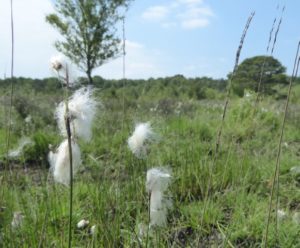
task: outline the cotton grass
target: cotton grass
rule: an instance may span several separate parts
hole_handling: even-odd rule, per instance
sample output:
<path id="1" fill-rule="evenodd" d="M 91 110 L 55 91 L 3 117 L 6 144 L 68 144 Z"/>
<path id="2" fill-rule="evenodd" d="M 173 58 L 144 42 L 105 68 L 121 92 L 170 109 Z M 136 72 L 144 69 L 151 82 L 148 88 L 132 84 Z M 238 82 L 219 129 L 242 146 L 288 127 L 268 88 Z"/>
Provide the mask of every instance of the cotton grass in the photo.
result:
<path id="1" fill-rule="evenodd" d="M 53 174 L 55 181 L 61 183 L 65 185 L 69 185 L 70 183 L 70 159 L 69 152 L 68 141 L 66 138 L 60 145 L 55 153 L 54 154 L 51 150 L 48 156 L 48 159 L 51 166 L 51 170 Z M 72 142 L 72 147 L 73 169 L 73 174 L 74 176 L 78 169 L 81 164 L 81 154 L 80 149 L 77 143 L 75 143 L 73 139 Z"/>
<path id="2" fill-rule="evenodd" d="M 20 156 L 21 156 L 23 151 L 26 146 L 30 146 L 34 144 L 34 143 L 31 139 L 27 137 L 23 137 L 19 142 L 18 147 L 14 150 L 9 151 L 8 157 L 9 156 L 11 158 L 16 158 Z"/>
<path id="3" fill-rule="evenodd" d="M 156 226 L 165 226 L 167 222 L 167 212 L 172 206 L 171 200 L 166 197 L 165 192 L 166 192 L 171 180 L 171 174 L 167 170 L 158 168 L 153 168 L 147 171 L 146 185 L 146 189 L 149 194 L 150 198 L 150 220 L 149 227 Z"/>
<path id="4" fill-rule="evenodd" d="M 84 229 L 85 228 L 89 225 L 89 221 L 84 219 L 80 220 L 77 224 L 77 228 L 79 229 Z"/>
<path id="5" fill-rule="evenodd" d="M 154 139 L 155 135 L 153 131 L 149 122 L 145 123 L 140 123 L 135 126 L 135 129 L 132 135 L 128 140 L 128 145 L 130 149 L 135 156 L 139 158 L 146 156 L 147 152 L 147 146 L 146 144 Z"/>
<path id="6" fill-rule="evenodd" d="M 92 96 L 93 91 L 91 87 L 83 87 L 76 91 L 70 98 L 68 102 L 70 121 L 72 132 L 72 136 L 77 138 L 81 138 L 83 140 L 87 142 L 91 140 L 92 134 L 92 123 L 94 119 L 97 107 L 97 103 Z M 55 113 L 55 117 L 57 121 L 60 132 L 65 138 L 67 135 L 65 124 L 66 107 L 65 102 L 61 102 L 56 109 Z"/>
<path id="7" fill-rule="evenodd" d="M 58 72 L 58 71 L 62 70 L 65 66 L 64 65 L 66 64 L 62 56 L 63 55 L 56 55 L 52 57 L 51 56 L 50 62 L 52 70 L 53 69 Z"/>
<path id="8" fill-rule="evenodd" d="M 13 213 L 13 218 L 11 223 L 11 227 L 14 229 L 20 228 L 22 226 L 24 218 L 24 215 L 20 212 L 18 211 Z"/>

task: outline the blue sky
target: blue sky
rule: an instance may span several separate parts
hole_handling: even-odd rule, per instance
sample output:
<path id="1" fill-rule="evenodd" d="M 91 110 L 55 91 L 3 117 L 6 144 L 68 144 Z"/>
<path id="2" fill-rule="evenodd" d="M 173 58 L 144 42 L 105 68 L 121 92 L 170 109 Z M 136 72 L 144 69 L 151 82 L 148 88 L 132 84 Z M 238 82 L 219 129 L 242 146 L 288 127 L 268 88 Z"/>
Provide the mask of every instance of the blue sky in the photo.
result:
<path id="1" fill-rule="evenodd" d="M 127 49 L 126 64 L 126 78 L 143 78 L 171 76 L 177 74 L 182 74 L 187 77 L 206 76 L 217 78 L 225 77 L 232 70 L 239 41 L 247 19 L 252 10 L 256 13 L 247 35 L 241 56 L 241 61 L 245 58 L 266 53 L 266 48 L 270 30 L 275 17 L 280 18 L 282 6 L 286 5 L 282 24 L 275 49 L 274 54 L 287 68 L 289 74 L 292 70 L 292 65 L 297 44 L 300 38 L 300 17 L 298 13 L 300 9 L 300 1 L 290 0 L 283 1 L 265 0 L 210 0 L 135 0 L 128 12 L 126 20 L 126 45 Z M 51 56 L 56 54 L 53 44 L 55 40 L 60 38 L 56 31 L 43 21 L 45 14 L 54 11 L 50 0 L 15 0 L 15 19 L 16 41 L 15 75 L 37 78 L 52 76 L 49 66 L 49 60 Z M 10 45 L 8 0 L 1 0 L 0 19 L 0 78 L 5 74 L 9 75 L 10 53 Z M 95 70 L 94 75 L 117 79 L 122 77 L 122 59 L 116 59 Z M 74 66 L 74 74 L 81 75 Z"/>

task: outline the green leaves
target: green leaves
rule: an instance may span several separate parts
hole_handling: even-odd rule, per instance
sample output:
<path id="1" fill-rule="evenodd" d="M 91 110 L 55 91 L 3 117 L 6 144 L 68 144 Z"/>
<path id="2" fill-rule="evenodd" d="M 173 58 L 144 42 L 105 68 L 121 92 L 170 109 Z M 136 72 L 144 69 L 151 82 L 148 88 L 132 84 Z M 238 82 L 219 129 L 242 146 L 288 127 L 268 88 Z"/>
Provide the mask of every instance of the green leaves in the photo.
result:
<path id="1" fill-rule="evenodd" d="M 279 61 L 271 56 L 256 56 L 251 58 L 246 59 L 239 65 L 235 75 L 233 79 L 233 89 L 236 94 L 243 96 L 245 89 L 249 89 L 257 92 L 259 82 L 261 81 L 260 91 L 266 94 L 273 94 L 274 92 L 273 86 L 280 84 L 285 84 L 288 82 L 287 77 L 284 73 L 285 73 L 286 69 Z"/>
<path id="2" fill-rule="evenodd" d="M 87 73 L 90 83 L 92 83 L 92 79 L 91 75 L 93 70 L 103 64 L 108 60 L 116 57 L 119 55 L 120 41 L 116 35 L 116 30 L 115 26 L 119 20 L 120 21 L 123 16 L 122 12 L 126 10 L 130 1 L 131 0 L 84 0 L 57 0 L 55 6 L 57 14 L 50 14 L 46 17 L 46 21 L 52 25 L 56 29 L 60 32 L 64 39 L 63 41 L 57 41 L 55 45 L 57 49 L 70 59 L 73 62 L 82 70 Z M 120 10 L 122 7 L 124 10 Z"/>
<path id="3" fill-rule="evenodd" d="M 68 28 L 68 24 L 63 22 L 56 14 L 51 14 L 47 16 L 46 17 L 46 21 L 56 28 L 57 29 L 58 29 L 61 34 L 63 34 L 67 32 Z"/>

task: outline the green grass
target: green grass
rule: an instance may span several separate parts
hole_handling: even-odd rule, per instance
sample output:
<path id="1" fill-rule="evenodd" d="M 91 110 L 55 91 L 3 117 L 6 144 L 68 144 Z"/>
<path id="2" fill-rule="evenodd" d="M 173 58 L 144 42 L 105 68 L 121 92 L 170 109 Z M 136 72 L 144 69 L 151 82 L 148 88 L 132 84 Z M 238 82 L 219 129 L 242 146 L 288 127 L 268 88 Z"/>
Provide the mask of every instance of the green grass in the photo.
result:
<path id="1" fill-rule="evenodd" d="M 139 225 L 148 223 L 148 198 L 145 187 L 146 170 L 153 167 L 167 166 L 172 170 L 173 178 L 170 188 L 174 205 L 169 214 L 167 227 L 151 230 L 148 247 L 215 247 L 219 246 L 252 247 L 260 247 L 266 226 L 269 197 L 277 150 L 283 102 L 278 102 L 270 98 L 262 102 L 256 115 L 252 117 L 253 103 L 250 99 L 233 99 L 230 104 L 221 141 L 221 145 L 216 164 L 212 167 L 216 134 L 220 124 L 223 104 L 221 100 L 204 100 L 200 101 L 172 98 L 172 101 L 164 101 L 170 97 L 141 95 L 136 98 L 129 95 L 123 112 L 121 92 L 116 92 L 119 97 L 112 98 L 108 89 L 97 93 L 104 106 L 99 112 L 94 124 L 93 139 L 89 144 L 81 144 L 83 159 L 83 164 L 74 181 L 73 226 L 73 247 L 137 247 L 146 245 L 146 237 L 139 237 Z M 68 236 L 69 188 L 55 183 L 46 166 L 47 143 L 58 145 L 60 140 L 54 123 L 46 125 L 47 120 L 33 116 L 33 123 L 38 122 L 26 134 L 35 141 L 35 146 L 27 150 L 20 161 L 15 161 L 12 175 L 0 170 L 0 247 L 67 247 Z M 269 238 L 269 247 L 298 247 L 300 246 L 299 225 L 293 221 L 293 214 L 300 211 L 300 195 L 298 178 L 290 172 L 290 168 L 299 165 L 299 122 L 294 121 L 300 116 L 292 107 L 285 131 L 284 141 L 288 145 L 283 147 L 280 172 L 280 208 L 288 213 L 287 218 L 279 222 L 278 240 L 275 234 L 274 212 L 272 217 Z M 158 136 L 156 142 L 152 143 L 147 158 L 143 160 L 135 158 L 127 148 L 127 139 L 133 130 L 135 122 L 150 121 Z M 14 230 L 10 227 L 14 211 L 21 211 L 25 217 L 23 225 L 18 229 Z M 78 230 L 75 224 L 82 219 L 90 220 L 90 226 L 97 225 L 96 235 L 90 235 L 88 229 Z M 22 135 L 23 126 L 18 115 L 15 111 L 12 118 L 19 120 L 15 128 L 20 131 L 13 133 L 14 145 Z M 0 128 L 0 141 L 5 134 L 5 130 Z M 47 112 L 51 113 L 53 106 L 48 106 Z M 35 166 L 31 166 L 31 158 L 34 158 Z M 6 151 L 1 147 L 1 156 Z"/>

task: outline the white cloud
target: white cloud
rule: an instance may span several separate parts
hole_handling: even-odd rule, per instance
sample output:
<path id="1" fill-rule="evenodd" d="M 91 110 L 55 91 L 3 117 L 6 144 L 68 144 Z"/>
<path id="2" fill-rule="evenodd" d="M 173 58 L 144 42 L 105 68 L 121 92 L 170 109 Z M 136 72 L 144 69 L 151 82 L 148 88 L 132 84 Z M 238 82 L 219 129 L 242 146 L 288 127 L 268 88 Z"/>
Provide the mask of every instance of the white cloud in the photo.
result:
<path id="1" fill-rule="evenodd" d="M 161 58 L 163 56 L 159 50 L 155 50 L 147 48 L 146 46 L 140 43 L 128 40 L 126 40 L 126 49 L 125 66 L 126 78 L 138 79 L 143 78 L 156 77 L 165 76 L 164 66 L 162 65 Z M 123 58 L 121 57 L 117 59 L 110 62 L 95 70 L 95 74 L 99 75 L 105 78 L 113 79 L 120 79 L 124 76 L 122 74 L 123 62 Z"/>
<path id="2" fill-rule="evenodd" d="M 198 28 L 205 27 L 209 25 L 209 21 L 207 19 L 203 19 L 199 18 L 197 19 L 193 19 L 185 20 L 181 22 L 181 26 L 185 29 L 193 29 Z"/>
<path id="3" fill-rule="evenodd" d="M 184 29 L 188 29 L 203 28 L 209 25 L 211 19 L 214 15 L 213 11 L 209 6 L 205 5 L 203 0 L 179 0 L 175 1 L 171 1 L 165 5 L 157 6 L 153 6 L 147 9 L 142 15 L 143 18 L 148 20 L 155 21 L 159 22 L 163 28 L 172 28 L 179 26 Z"/>
<path id="4" fill-rule="evenodd" d="M 212 11 L 209 7 L 192 7 L 194 8 L 189 8 L 182 14 L 179 16 L 186 18 L 196 18 L 201 16 L 206 17 L 212 16 L 214 15 Z"/>
<path id="5" fill-rule="evenodd" d="M 13 1 L 14 17 L 15 49 L 15 62 L 14 71 L 16 76 L 35 77 L 45 77 L 51 75 L 49 68 L 49 59 L 56 51 L 53 46 L 53 42 L 60 37 L 53 28 L 45 22 L 45 15 L 54 11 L 51 2 L 48 0 L 25 0 L 27 1 L 17 0 Z M 6 72 L 6 75 L 10 74 L 10 66 L 11 56 L 10 52 L 11 48 L 10 11 L 10 1 L 2 1 L 0 12 L 0 34 L 2 42 L 0 50 L 0 77 Z"/>
<path id="6" fill-rule="evenodd" d="M 154 21 L 158 21 L 164 19 L 168 14 L 168 8 L 165 6 L 153 6 L 146 9 L 146 10 L 142 15 L 143 18 L 149 20 Z"/>

